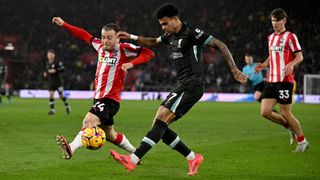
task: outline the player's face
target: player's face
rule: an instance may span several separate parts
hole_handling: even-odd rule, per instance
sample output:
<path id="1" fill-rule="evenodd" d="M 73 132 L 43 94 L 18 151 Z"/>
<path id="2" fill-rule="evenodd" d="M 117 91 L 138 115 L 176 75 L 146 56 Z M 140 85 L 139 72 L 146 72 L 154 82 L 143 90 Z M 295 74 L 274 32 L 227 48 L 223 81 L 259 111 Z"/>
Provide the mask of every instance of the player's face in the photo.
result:
<path id="1" fill-rule="evenodd" d="M 286 18 L 284 18 L 280 20 L 276 19 L 278 18 L 272 17 L 271 20 L 273 28 L 275 32 L 280 33 L 284 31 L 285 29 Z"/>
<path id="2" fill-rule="evenodd" d="M 248 65 L 249 63 L 249 65 L 253 63 L 253 57 L 251 56 L 245 56 L 245 60 Z"/>
<path id="3" fill-rule="evenodd" d="M 163 30 L 167 33 L 169 34 L 176 33 L 178 25 L 178 21 L 177 17 L 171 17 L 173 18 L 168 17 L 164 17 L 160 19 L 159 18 L 159 22 L 161 26 L 162 30 Z"/>
<path id="4" fill-rule="evenodd" d="M 101 42 L 104 49 L 104 50 L 109 51 L 114 49 L 117 44 L 118 44 L 120 40 L 117 36 L 115 31 L 113 30 L 106 30 L 102 29 L 101 34 Z"/>
<path id="5" fill-rule="evenodd" d="M 50 63 L 54 61 L 55 57 L 55 54 L 51 52 L 47 52 L 47 56 L 48 60 Z"/>

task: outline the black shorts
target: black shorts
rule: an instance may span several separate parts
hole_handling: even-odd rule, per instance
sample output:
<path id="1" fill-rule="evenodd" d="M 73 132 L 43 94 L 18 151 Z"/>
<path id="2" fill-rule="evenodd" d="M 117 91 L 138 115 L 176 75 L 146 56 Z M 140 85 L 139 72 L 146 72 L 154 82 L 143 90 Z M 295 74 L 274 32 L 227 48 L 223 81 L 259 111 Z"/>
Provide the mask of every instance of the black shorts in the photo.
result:
<path id="1" fill-rule="evenodd" d="M 100 121 L 102 125 L 110 126 L 114 124 L 113 116 L 115 116 L 119 109 L 120 108 L 120 104 L 116 101 L 111 99 L 104 98 L 102 99 L 94 99 L 92 108 L 88 111 L 94 114 L 99 117 Z"/>
<path id="2" fill-rule="evenodd" d="M 204 92 L 204 87 L 201 85 L 185 85 L 179 84 L 174 90 L 170 92 L 170 93 L 167 97 L 162 103 L 161 105 L 165 106 L 167 108 L 176 115 L 175 121 L 176 120 L 180 118 L 190 110 L 192 106 L 200 100 Z"/>
<path id="3" fill-rule="evenodd" d="M 263 99 L 267 98 L 268 99 L 276 99 L 279 104 L 291 104 L 292 102 L 293 83 L 287 82 L 279 82 L 275 83 L 266 83 L 266 84 L 263 91 L 262 98 Z"/>
<path id="4" fill-rule="evenodd" d="M 265 86 L 265 82 L 264 81 L 254 86 L 254 93 L 256 91 L 263 92 L 263 90 Z"/>
<path id="5" fill-rule="evenodd" d="M 60 95 L 63 93 L 64 89 L 62 85 L 63 84 L 57 83 L 49 83 L 49 91 L 53 91 L 57 90 Z"/>

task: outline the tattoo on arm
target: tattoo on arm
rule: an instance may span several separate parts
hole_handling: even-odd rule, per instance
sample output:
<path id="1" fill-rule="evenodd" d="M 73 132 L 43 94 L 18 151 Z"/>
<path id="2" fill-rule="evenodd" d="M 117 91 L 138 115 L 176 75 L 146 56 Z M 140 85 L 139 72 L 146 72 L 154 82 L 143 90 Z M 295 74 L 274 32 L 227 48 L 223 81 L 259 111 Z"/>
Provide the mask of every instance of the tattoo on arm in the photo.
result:
<path id="1" fill-rule="evenodd" d="M 224 43 L 219 40 L 215 38 L 214 38 L 207 44 L 211 47 L 218 49 L 220 51 L 223 58 L 227 63 L 231 70 L 233 72 L 237 70 L 237 68 L 235 64 L 234 60 L 228 48 Z"/>

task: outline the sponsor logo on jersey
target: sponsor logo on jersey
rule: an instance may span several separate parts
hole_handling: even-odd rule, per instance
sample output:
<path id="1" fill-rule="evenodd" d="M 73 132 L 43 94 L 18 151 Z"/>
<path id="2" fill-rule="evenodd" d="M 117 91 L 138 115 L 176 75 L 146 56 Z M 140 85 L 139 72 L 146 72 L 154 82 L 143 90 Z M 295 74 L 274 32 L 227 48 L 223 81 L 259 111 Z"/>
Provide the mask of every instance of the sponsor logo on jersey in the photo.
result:
<path id="1" fill-rule="evenodd" d="M 276 51 L 274 52 L 279 53 L 283 52 L 284 48 L 284 46 L 271 46 L 270 49 L 270 51 Z"/>
<path id="2" fill-rule="evenodd" d="M 117 58 L 111 57 L 101 57 L 99 61 L 105 63 L 109 66 L 115 66 L 117 61 Z"/>
<path id="3" fill-rule="evenodd" d="M 173 52 L 172 55 L 173 59 L 178 59 L 183 57 L 183 54 L 180 52 Z"/>

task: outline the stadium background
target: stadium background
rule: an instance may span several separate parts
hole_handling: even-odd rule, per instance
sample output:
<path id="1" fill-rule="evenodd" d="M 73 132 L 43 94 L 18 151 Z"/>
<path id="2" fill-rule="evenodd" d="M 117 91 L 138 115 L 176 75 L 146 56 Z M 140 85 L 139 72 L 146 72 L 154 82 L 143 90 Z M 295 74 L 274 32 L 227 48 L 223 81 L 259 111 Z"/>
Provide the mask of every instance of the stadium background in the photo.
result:
<path id="1" fill-rule="evenodd" d="M 157 21 L 153 16 L 153 12 L 158 6 L 167 1 L 147 1 L 143 0 L 129 1 L 123 0 L 113 1 L 97 0 L 91 1 L 83 0 L 73 1 L 51 0 L 40 2 L 36 0 L 29 0 L 22 4 L 19 0 L 1 0 L 0 13 L 0 56 L 9 67 L 9 83 L 14 90 L 25 89 L 46 89 L 46 82 L 42 75 L 45 68 L 46 56 L 46 50 L 52 48 L 56 50 L 58 58 L 65 63 L 66 69 L 64 76 L 65 89 L 74 90 L 88 90 L 93 88 L 92 83 L 96 66 L 96 55 L 94 49 L 70 35 L 66 31 L 51 24 L 52 16 L 60 16 L 68 22 L 85 29 L 95 36 L 100 38 L 100 30 L 103 25 L 110 22 L 116 22 L 122 29 L 132 33 L 156 37 L 163 33 Z M 289 15 L 287 29 L 297 34 L 303 49 L 304 61 L 296 70 L 297 94 L 302 93 L 303 74 L 320 74 L 320 62 L 319 43 L 320 37 L 319 28 L 320 14 L 313 1 L 295 1 L 269 0 L 251 1 L 247 0 L 241 1 L 206 0 L 192 1 L 177 0 L 173 2 L 180 7 L 182 18 L 187 20 L 222 40 L 227 44 L 235 59 L 237 65 L 241 70 L 245 63 L 243 56 L 247 50 L 255 56 L 255 61 L 264 61 L 267 56 L 267 37 L 273 30 L 268 16 L 272 9 L 276 7 L 284 8 Z M 125 90 L 132 91 L 169 91 L 176 79 L 173 64 L 168 56 L 168 48 L 156 49 L 156 57 L 146 65 L 142 65 L 130 71 L 126 79 Z M 247 86 L 242 86 L 234 80 L 226 64 L 221 58 L 220 54 L 213 49 L 206 49 L 203 55 L 206 87 L 206 92 L 231 93 L 241 92 L 245 93 L 251 91 Z M 11 52 L 3 49 L 10 43 L 16 48 Z"/>

